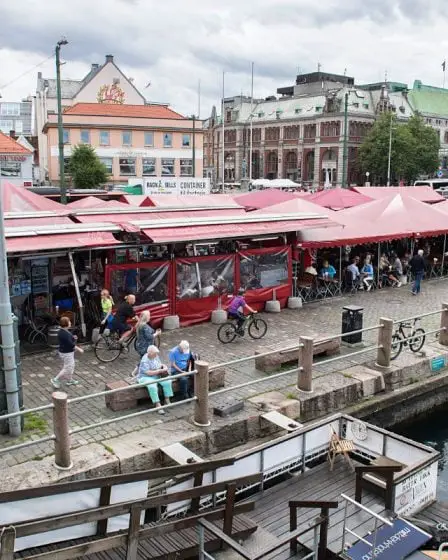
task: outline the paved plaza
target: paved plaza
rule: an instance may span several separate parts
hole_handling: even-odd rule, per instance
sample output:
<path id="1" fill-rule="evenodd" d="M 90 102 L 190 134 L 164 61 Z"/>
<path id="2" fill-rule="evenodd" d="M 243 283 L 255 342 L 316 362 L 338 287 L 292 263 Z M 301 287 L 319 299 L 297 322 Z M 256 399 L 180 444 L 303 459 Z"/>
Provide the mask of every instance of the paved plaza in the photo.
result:
<path id="1" fill-rule="evenodd" d="M 280 349 L 297 343 L 300 335 L 323 335 L 336 334 L 341 331 L 341 313 L 344 305 L 358 305 L 364 307 L 364 327 L 378 324 L 380 316 L 398 319 L 440 309 L 443 302 L 448 300 L 448 280 L 436 280 L 423 283 L 423 294 L 413 298 L 408 285 L 398 289 L 388 289 L 367 293 L 361 292 L 354 296 L 329 299 L 304 305 L 301 310 L 284 310 L 279 314 L 262 314 L 269 324 L 268 333 L 262 341 L 254 341 L 246 337 L 228 345 L 221 345 L 216 336 L 217 326 L 208 323 L 162 334 L 161 359 L 167 361 L 168 350 L 182 339 L 188 340 L 193 350 L 199 353 L 202 360 L 215 364 L 254 354 L 255 350 L 266 351 L 266 345 L 277 345 Z M 70 429 L 117 417 L 117 422 L 78 434 L 73 437 L 73 446 L 102 441 L 150 426 L 183 418 L 191 418 L 193 408 L 191 402 L 169 409 L 164 417 L 152 412 L 135 418 L 118 421 L 120 417 L 135 411 L 112 412 L 105 407 L 104 396 L 70 405 Z M 88 349 L 83 355 L 77 355 L 76 375 L 80 382 L 79 386 L 69 388 L 69 397 L 81 396 L 103 391 L 106 380 L 118 380 L 128 377 L 137 363 L 137 356 L 133 350 L 109 365 L 98 362 L 92 350 Z M 38 407 L 50 403 L 52 388 L 50 381 L 60 369 L 60 361 L 53 350 L 45 354 L 22 357 L 24 403 L 26 408 Z M 254 360 L 226 368 L 226 387 L 258 379 L 259 383 L 211 398 L 211 403 L 215 404 L 230 396 L 243 399 L 274 390 L 295 391 L 296 373 L 275 379 L 255 369 Z M 26 429 L 19 440 L 0 435 L 0 449 L 32 439 L 38 439 L 52 433 L 52 414 L 49 410 L 30 416 L 26 422 Z M 11 465 L 52 454 L 53 445 L 52 441 L 0 454 L 0 465 Z M 374 351 L 357 356 L 345 357 L 339 361 L 315 366 L 313 374 L 317 377 L 372 360 Z M 440 320 L 439 314 L 422 320 L 422 324 L 427 331 L 437 328 Z M 377 331 L 364 333 L 364 341 L 368 344 L 376 344 Z M 343 347 L 345 355 L 353 351 Z M 150 404 L 137 410 L 150 409 Z M 429 341 L 434 340 L 435 335 L 429 335 Z"/>

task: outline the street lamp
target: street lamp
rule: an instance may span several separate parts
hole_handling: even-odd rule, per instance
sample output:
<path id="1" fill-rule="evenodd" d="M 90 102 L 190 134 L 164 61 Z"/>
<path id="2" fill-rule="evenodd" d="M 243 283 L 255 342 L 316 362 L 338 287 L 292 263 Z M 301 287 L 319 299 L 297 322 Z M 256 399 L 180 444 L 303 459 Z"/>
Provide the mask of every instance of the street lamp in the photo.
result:
<path id="1" fill-rule="evenodd" d="M 365 186 L 370 186 L 369 178 L 370 174 L 371 173 L 367 171 L 366 174 L 366 182 Z"/>
<path id="2" fill-rule="evenodd" d="M 60 54 L 61 47 L 68 44 L 68 42 L 64 37 L 58 41 L 55 48 L 56 66 L 57 103 L 58 115 L 58 144 L 59 166 L 60 191 L 61 195 L 61 203 L 66 205 L 67 200 L 64 170 L 64 144 L 63 133 L 62 110 L 61 88 L 60 65 L 61 67 Z"/>
<path id="3" fill-rule="evenodd" d="M 192 126 L 193 124 L 192 131 L 192 172 L 193 178 L 196 177 L 196 115 L 192 114 Z"/>
<path id="4" fill-rule="evenodd" d="M 342 188 L 346 188 L 347 178 L 347 154 L 348 132 L 348 106 L 349 90 L 345 93 L 344 116 L 344 129 L 343 152 L 343 167 L 342 184 Z"/>
<path id="5" fill-rule="evenodd" d="M 389 142 L 388 162 L 387 183 L 387 187 L 390 187 L 391 169 L 391 160 L 392 140 L 392 134 L 393 126 L 392 128 L 393 116 L 393 111 L 391 107 L 390 116 L 390 121 Z"/>

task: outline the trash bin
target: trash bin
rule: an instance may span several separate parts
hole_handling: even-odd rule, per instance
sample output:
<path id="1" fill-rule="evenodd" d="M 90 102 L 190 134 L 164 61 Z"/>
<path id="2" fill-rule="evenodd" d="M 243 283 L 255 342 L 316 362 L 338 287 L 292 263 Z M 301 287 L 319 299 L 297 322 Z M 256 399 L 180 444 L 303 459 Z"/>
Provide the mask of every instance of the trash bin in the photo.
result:
<path id="1" fill-rule="evenodd" d="M 348 333 L 359 330 L 363 328 L 363 307 L 352 305 L 347 306 L 343 307 L 342 320 L 342 334 Z M 362 342 L 362 332 L 342 337 L 342 341 L 349 344 L 356 344 Z"/>

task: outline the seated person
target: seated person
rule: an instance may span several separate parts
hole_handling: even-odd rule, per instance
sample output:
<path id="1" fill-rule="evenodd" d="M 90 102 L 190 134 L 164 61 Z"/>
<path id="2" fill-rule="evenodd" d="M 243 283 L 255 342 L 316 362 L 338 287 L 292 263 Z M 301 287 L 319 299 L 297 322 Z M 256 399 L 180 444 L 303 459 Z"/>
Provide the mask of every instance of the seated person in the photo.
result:
<path id="1" fill-rule="evenodd" d="M 156 346 L 152 345 L 148 347 L 147 352 L 143 357 L 140 363 L 137 376 L 138 383 L 142 384 L 146 384 L 151 381 L 161 380 L 157 383 L 146 386 L 151 400 L 156 408 L 160 408 L 159 414 L 165 414 L 165 410 L 161 406 L 158 391 L 158 384 L 162 387 L 165 405 L 170 404 L 170 399 L 173 395 L 172 384 L 171 380 L 161 378 L 168 375 L 168 368 L 162 364 L 159 355 L 159 350 Z"/>
<path id="2" fill-rule="evenodd" d="M 190 351 L 189 341 L 183 340 L 169 352 L 170 370 L 171 375 L 177 375 L 191 370 L 192 366 L 192 355 Z M 190 376 L 186 376 L 178 379 L 182 397 L 184 400 L 190 397 L 191 392 L 190 389 Z"/>
<path id="3" fill-rule="evenodd" d="M 333 280 L 335 275 L 336 275 L 336 269 L 331 265 L 329 263 L 326 259 L 323 263 L 323 266 L 320 272 L 320 276 L 325 279 L 329 279 Z"/>
<path id="4" fill-rule="evenodd" d="M 359 283 L 360 278 L 360 274 L 358 265 L 359 261 L 359 257 L 354 257 L 351 264 L 347 267 L 347 271 L 351 272 L 352 278 L 352 286 L 357 286 Z"/>
<path id="5" fill-rule="evenodd" d="M 133 308 L 136 300 L 135 295 L 130 294 L 125 297 L 123 302 L 118 307 L 111 325 L 111 330 L 118 333 L 120 337 L 119 342 L 120 344 L 132 333 L 132 327 L 128 324 L 127 320 L 137 320 L 137 318 Z"/>
<path id="6" fill-rule="evenodd" d="M 392 266 L 392 270 L 390 276 L 392 277 L 392 281 L 394 286 L 399 287 L 403 284 L 401 284 L 401 279 L 403 275 L 403 266 L 401 261 L 397 254 L 394 254 L 394 261 Z"/>
<path id="7" fill-rule="evenodd" d="M 231 301 L 228 310 L 228 315 L 229 317 L 237 320 L 237 330 L 238 334 L 243 334 L 243 326 L 245 321 L 244 308 L 248 309 L 249 313 L 256 313 L 256 311 L 249 306 L 244 298 L 245 292 L 244 288 L 240 288 L 237 295 Z"/>
<path id="8" fill-rule="evenodd" d="M 364 262 L 363 269 L 362 267 L 361 273 L 362 281 L 367 291 L 371 290 L 374 278 L 374 270 L 371 261 L 370 256 L 367 256 Z"/>

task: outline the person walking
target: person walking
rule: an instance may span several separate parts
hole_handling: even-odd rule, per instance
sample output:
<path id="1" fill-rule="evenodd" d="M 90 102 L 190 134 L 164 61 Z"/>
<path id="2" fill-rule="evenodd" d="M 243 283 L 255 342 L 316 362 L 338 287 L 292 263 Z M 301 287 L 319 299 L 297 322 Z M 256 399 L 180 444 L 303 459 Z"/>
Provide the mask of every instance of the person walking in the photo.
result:
<path id="1" fill-rule="evenodd" d="M 409 264 L 411 269 L 411 271 L 415 278 L 412 288 L 412 294 L 417 295 L 421 292 L 421 282 L 423 278 L 425 270 L 425 261 L 423 256 L 424 252 L 421 248 L 417 254 L 413 256 Z"/>
<path id="2" fill-rule="evenodd" d="M 65 382 L 66 385 L 78 385 L 79 381 L 73 379 L 75 367 L 75 350 L 81 353 L 84 352 L 82 348 L 76 345 L 77 337 L 70 332 L 71 323 L 69 317 L 62 317 L 60 321 L 60 329 L 58 332 L 59 355 L 63 363 L 63 367 L 57 376 L 51 380 L 53 387 L 59 390 L 61 386 L 61 382 Z"/>
<path id="3" fill-rule="evenodd" d="M 157 342 L 159 341 L 161 330 L 154 331 L 154 330 L 149 323 L 150 319 L 150 310 L 145 310 L 140 315 L 138 323 L 136 327 L 136 333 L 137 337 L 135 346 L 136 350 L 139 355 L 139 364 L 143 357 L 147 354 L 148 347 L 153 345 L 158 346 Z M 132 374 L 133 377 L 137 374 L 139 365 L 137 365 Z"/>

